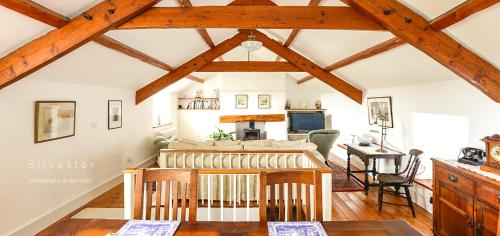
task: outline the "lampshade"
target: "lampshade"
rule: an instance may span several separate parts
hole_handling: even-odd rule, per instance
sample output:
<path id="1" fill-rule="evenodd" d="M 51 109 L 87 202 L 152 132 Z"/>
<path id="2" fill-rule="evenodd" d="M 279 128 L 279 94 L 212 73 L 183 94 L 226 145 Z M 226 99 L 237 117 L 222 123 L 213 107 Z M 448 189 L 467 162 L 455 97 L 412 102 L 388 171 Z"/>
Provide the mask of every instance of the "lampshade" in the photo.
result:
<path id="1" fill-rule="evenodd" d="M 263 45 L 262 42 L 258 41 L 255 39 L 255 35 L 251 34 L 250 33 L 248 40 L 245 41 L 241 43 L 241 47 L 242 46 L 249 51 L 254 51 L 259 50 L 262 46 Z"/>

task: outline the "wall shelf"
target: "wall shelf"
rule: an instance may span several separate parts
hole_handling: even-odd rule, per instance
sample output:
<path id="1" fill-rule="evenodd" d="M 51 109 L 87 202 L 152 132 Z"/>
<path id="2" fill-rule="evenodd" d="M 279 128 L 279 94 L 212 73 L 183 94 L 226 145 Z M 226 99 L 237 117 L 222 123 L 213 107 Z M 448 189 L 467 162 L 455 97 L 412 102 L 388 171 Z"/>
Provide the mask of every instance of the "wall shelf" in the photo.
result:
<path id="1" fill-rule="evenodd" d="M 178 108 L 178 110 L 194 110 L 192 111 L 197 110 L 221 110 L 218 108 L 195 108 L 197 109 L 188 108 L 190 109 L 186 108 Z"/>
<path id="2" fill-rule="evenodd" d="M 178 110 L 219 110 L 220 108 L 220 102 L 219 98 L 197 98 L 192 97 L 188 98 L 178 98 Z"/>
<path id="3" fill-rule="evenodd" d="M 296 108 L 292 108 L 290 109 L 286 109 L 286 111 L 301 111 L 308 112 L 321 111 L 323 112 L 327 110 L 325 109 L 306 109 Z"/>
<path id="4" fill-rule="evenodd" d="M 178 98 L 178 100 L 219 100 L 219 98 Z"/>

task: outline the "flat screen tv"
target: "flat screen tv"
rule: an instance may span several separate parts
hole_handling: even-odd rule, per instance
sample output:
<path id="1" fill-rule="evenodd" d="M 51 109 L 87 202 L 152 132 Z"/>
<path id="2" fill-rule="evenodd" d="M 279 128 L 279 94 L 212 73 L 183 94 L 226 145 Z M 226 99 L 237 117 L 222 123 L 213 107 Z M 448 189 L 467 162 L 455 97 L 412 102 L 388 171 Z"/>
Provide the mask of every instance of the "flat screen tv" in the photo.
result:
<path id="1" fill-rule="evenodd" d="M 313 130 L 317 130 L 324 129 L 325 127 L 325 118 L 323 113 L 319 112 L 315 113 L 291 113 L 289 114 L 290 122 L 290 131 L 297 132 L 308 132 Z"/>

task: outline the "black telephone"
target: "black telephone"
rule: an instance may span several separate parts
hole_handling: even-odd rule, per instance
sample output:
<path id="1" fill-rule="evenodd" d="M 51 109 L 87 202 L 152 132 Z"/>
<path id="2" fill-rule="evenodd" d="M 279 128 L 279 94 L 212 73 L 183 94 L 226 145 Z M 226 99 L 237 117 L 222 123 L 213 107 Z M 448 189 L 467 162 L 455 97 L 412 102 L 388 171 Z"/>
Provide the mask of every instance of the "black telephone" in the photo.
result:
<path id="1" fill-rule="evenodd" d="M 483 165 L 484 163 L 485 152 L 483 150 L 475 148 L 470 147 L 466 147 L 461 149 L 460 154 L 458 160 L 458 162 L 466 164 L 468 164 L 476 166 Z"/>

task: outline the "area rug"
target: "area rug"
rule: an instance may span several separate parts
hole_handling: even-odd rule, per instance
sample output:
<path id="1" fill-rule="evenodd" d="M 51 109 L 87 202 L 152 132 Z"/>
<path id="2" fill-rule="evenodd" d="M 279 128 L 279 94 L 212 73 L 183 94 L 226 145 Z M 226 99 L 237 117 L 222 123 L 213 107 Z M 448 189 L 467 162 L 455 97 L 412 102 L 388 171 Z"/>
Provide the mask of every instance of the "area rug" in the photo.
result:
<path id="1" fill-rule="evenodd" d="M 333 172 L 332 175 L 332 191 L 335 192 L 353 192 L 364 191 L 364 188 L 362 184 L 356 180 L 357 179 L 351 178 L 347 179 L 346 175 L 346 170 L 330 161 L 328 161 L 329 165 Z"/>

